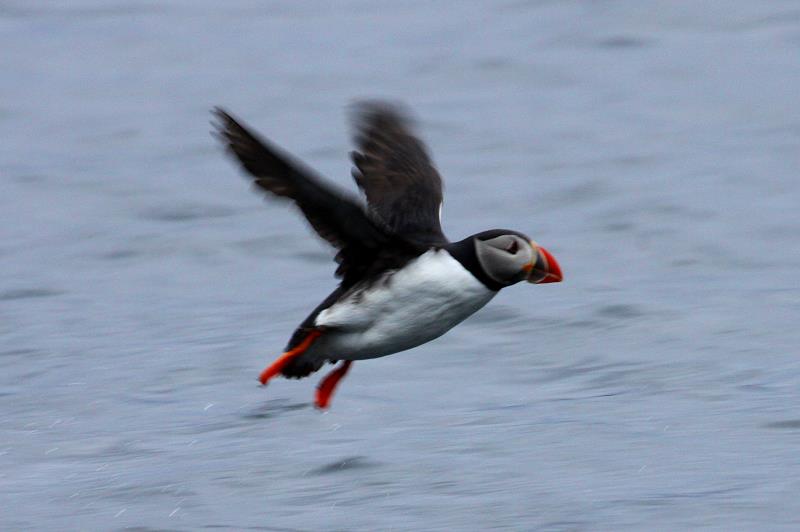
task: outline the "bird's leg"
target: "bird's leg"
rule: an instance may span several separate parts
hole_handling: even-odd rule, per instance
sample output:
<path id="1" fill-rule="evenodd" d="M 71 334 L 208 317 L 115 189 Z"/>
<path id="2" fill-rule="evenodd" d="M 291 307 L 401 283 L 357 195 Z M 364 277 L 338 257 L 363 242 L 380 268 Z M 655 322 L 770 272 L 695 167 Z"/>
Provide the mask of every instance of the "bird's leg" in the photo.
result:
<path id="1" fill-rule="evenodd" d="M 341 365 L 327 375 L 320 383 L 317 388 L 315 398 L 315 406 L 321 409 L 327 408 L 338 383 L 347 373 L 353 362 L 349 360 L 344 360 Z"/>
<path id="2" fill-rule="evenodd" d="M 259 380 L 262 385 L 266 385 L 269 380 L 281 372 L 284 367 L 295 358 L 303 354 L 322 333 L 320 330 L 312 330 L 296 347 L 284 353 L 260 373 Z"/>

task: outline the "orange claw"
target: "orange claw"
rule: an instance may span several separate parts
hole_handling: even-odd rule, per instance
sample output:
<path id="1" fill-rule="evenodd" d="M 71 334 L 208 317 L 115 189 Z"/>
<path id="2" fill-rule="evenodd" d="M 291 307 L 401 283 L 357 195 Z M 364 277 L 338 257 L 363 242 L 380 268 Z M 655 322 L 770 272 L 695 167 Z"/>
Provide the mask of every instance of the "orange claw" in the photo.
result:
<path id="1" fill-rule="evenodd" d="M 321 409 L 327 408 L 338 383 L 347 373 L 352 363 L 350 360 L 344 360 L 340 366 L 328 374 L 320 383 L 317 388 L 315 398 L 315 406 Z"/>
<path id="2" fill-rule="evenodd" d="M 312 330 L 303 340 L 300 344 L 280 356 L 271 364 L 260 373 L 259 380 L 262 385 L 266 385 L 269 380 L 281 372 L 284 367 L 292 360 L 298 356 L 302 355 L 322 333 L 318 330 Z"/>

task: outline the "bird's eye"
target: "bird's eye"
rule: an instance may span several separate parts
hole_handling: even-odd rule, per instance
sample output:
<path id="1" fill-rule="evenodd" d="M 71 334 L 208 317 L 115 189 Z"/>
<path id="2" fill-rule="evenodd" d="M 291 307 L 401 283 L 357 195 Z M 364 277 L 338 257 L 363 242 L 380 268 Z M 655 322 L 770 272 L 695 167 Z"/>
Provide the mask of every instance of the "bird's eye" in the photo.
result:
<path id="1" fill-rule="evenodd" d="M 506 249 L 510 254 L 516 254 L 518 251 L 518 244 L 515 239 L 510 244 Z"/>

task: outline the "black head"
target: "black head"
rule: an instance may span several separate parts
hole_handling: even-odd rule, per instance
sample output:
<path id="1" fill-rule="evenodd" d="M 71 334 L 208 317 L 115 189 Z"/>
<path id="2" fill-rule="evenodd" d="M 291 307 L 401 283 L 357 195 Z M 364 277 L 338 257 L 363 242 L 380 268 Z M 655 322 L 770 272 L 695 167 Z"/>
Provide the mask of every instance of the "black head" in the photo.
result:
<path id="1" fill-rule="evenodd" d="M 527 236 L 517 231 L 502 229 L 494 229 L 473 235 L 461 241 L 449 245 L 447 249 L 467 269 L 489 288 L 495 290 L 518 283 L 523 280 L 537 284 L 561 281 L 563 277 L 558 263 L 550 253 Z"/>

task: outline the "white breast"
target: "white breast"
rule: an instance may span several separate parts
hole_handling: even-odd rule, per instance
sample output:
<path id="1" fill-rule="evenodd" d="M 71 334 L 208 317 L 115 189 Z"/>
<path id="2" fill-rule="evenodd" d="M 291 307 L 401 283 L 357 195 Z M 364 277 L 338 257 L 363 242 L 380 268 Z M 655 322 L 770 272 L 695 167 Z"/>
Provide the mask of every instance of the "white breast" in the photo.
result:
<path id="1" fill-rule="evenodd" d="M 356 290 L 317 316 L 316 325 L 336 328 L 320 338 L 319 346 L 314 350 L 318 356 L 343 359 L 358 359 L 380 357 L 417 346 L 438 337 L 485 305 L 497 292 L 488 289 L 444 250 L 430 250 L 399 270 L 372 284 L 365 290 Z"/>

